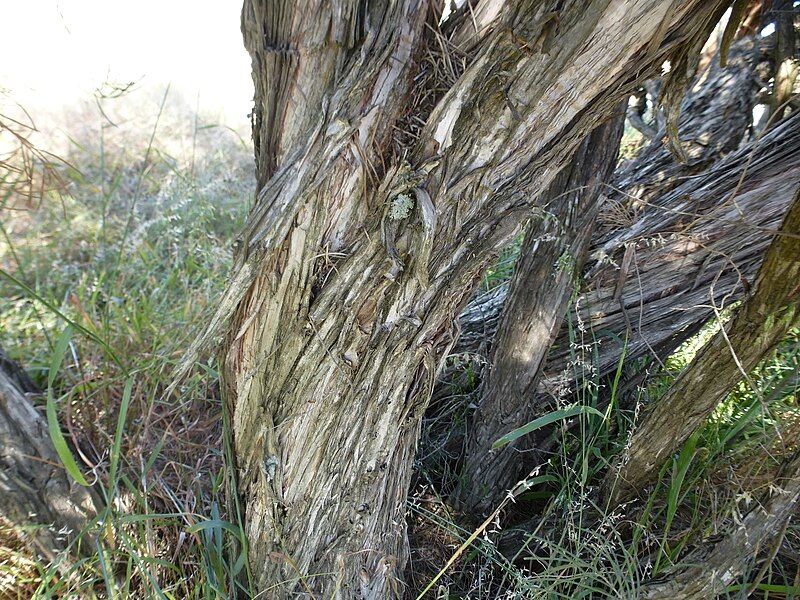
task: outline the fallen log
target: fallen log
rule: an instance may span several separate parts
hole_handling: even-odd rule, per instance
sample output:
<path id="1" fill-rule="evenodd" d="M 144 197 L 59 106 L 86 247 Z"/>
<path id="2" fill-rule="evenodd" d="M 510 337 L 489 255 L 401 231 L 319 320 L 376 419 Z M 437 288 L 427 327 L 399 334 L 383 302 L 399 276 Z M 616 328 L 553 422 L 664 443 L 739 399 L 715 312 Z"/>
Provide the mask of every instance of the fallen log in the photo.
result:
<path id="1" fill-rule="evenodd" d="M 736 310 L 729 323 L 711 338 L 672 383 L 664 396 L 647 407 L 615 469 L 607 474 L 604 488 L 612 506 L 628 500 L 654 479 L 664 460 L 681 446 L 701 426 L 716 407 L 777 345 L 791 329 L 800 323 L 800 183 L 794 198 L 778 231 L 774 234 L 754 284 L 752 292 Z"/>

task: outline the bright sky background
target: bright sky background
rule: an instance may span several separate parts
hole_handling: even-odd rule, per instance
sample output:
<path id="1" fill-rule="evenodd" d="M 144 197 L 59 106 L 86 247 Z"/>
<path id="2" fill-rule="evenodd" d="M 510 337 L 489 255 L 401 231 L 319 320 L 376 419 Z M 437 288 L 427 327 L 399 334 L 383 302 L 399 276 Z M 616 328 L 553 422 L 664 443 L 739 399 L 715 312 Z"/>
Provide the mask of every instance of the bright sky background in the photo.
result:
<path id="1" fill-rule="evenodd" d="M 11 97 L 32 112 L 54 112 L 82 100 L 91 99 L 94 90 L 106 81 L 117 83 L 136 81 L 143 87 L 156 87 L 167 83 L 193 107 L 199 101 L 200 111 L 217 114 L 228 126 L 248 131 L 247 114 L 251 109 L 252 89 L 249 57 L 242 44 L 240 29 L 240 2 L 236 0 L 0 0 L 3 20 L 0 36 L 0 88 L 8 90 Z"/>

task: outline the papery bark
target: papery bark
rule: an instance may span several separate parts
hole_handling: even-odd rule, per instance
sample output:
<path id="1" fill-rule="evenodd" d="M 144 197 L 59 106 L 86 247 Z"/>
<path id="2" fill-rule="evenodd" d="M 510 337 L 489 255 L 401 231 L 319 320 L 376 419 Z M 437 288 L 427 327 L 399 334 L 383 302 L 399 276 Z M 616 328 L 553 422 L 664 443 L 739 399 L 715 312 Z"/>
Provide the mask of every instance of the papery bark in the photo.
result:
<path id="1" fill-rule="evenodd" d="M 747 132 L 756 95 L 754 70 L 766 51 L 756 38 L 741 40 L 731 48 L 727 68 L 721 69 L 717 59 L 697 80 L 683 103 L 680 135 L 688 161 L 681 164 L 665 145 L 665 129 L 633 160 L 618 168 L 611 184 L 603 186 L 604 209 L 600 228 L 594 232 L 594 213 L 586 206 L 579 212 L 584 235 L 593 231 L 591 257 L 582 281 L 583 292 L 575 298 L 581 313 L 570 317 L 605 336 L 630 337 L 626 355 L 629 360 L 654 353 L 661 360 L 711 316 L 707 287 L 699 287 L 701 282 L 727 268 L 722 256 L 713 253 L 741 249 L 737 257 L 746 278 L 754 275 L 758 257 L 755 252 L 766 249 L 766 234 L 752 247 L 738 248 L 753 241 L 752 231 L 706 218 L 695 233 L 676 217 L 686 199 L 672 190 L 684 184 L 688 195 L 701 188 L 706 196 L 693 202 L 693 210 L 712 211 L 723 195 L 713 195 L 712 188 L 685 183 L 688 178 L 699 176 L 717 160 L 736 149 Z M 513 282 L 473 301 L 461 319 L 462 331 L 456 351 L 477 351 L 476 344 L 491 342 L 492 353 L 467 446 L 465 462 L 470 507 L 485 511 L 497 504 L 519 479 L 546 460 L 552 427 L 542 429 L 500 450 L 491 450 L 492 443 L 508 432 L 558 408 L 558 395 L 567 401 L 577 375 L 595 380 L 595 373 L 567 368 L 575 353 L 566 325 L 553 343 L 551 327 L 560 325 L 567 297 L 564 282 L 533 274 L 536 267 L 558 271 L 556 257 L 549 254 L 572 240 L 568 229 L 563 238 L 541 244 L 534 235 L 522 249 Z M 610 339 L 592 350 L 600 378 L 616 369 L 623 347 Z M 764 186 L 765 197 L 758 199 L 757 210 L 776 225 L 791 196 L 791 190 L 770 199 Z M 716 281 L 712 294 L 718 300 L 739 289 L 737 272 L 729 272 Z M 557 202 L 579 182 L 568 182 L 562 190 L 551 187 L 547 194 Z M 725 237 L 714 250 L 701 242 L 687 247 L 685 239 L 714 240 Z M 679 233 L 685 242 L 664 240 L 665 236 Z M 593 147 L 589 154 L 599 160 L 604 149 Z M 542 325 L 542 335 L 534 335 L 533 326 Z M 676 265 L 676 251 L 687 257 Z M 512 365 L 511 356 L 526 356 Z M 552 343 L 547 365 L 544 356 Z M 730 178 L 731 189 L 739 180 Z M 710 182 L 720 174 L 710 173 Z"/>

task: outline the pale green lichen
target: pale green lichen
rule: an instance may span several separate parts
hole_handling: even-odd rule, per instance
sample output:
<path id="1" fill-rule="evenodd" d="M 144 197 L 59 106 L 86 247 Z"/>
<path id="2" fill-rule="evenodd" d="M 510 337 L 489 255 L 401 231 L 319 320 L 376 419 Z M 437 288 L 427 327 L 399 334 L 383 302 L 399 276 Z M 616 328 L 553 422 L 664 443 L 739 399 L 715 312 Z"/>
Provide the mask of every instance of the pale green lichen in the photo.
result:
<path id="1" fill-rule="evenodd" d="M 394 220 L 399 220 L 407 218 L 410 214 L 414 204 L 413 198 L 406 194 L 399 194 L 392 199 L 389 211 L 389 219 Z"/>

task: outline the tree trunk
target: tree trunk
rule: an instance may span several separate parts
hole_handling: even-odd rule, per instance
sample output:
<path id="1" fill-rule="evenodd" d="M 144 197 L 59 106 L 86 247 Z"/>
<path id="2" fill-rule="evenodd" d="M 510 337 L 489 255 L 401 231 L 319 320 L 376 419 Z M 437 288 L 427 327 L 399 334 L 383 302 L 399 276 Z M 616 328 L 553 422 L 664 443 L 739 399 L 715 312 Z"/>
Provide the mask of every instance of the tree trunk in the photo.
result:
<path id="1" fill-rule="evenodd" d="M 398 575 L 408 557 L 403 509 L 421 418 L 438 370 L 453 343 L 455 318 L 492 256 L 514 235 L 536 197 L 564 167 L 578 144 L 642 80 L 670 59 L 682 75 L 728 0 L 565 1 L 553 6 L 540 2 L 480 3 L 438 34 L 426 0 L 282 2 L 247 0 L 243 13 L 245 43 L 252 56 L 256 96 L 254 135 L 260 192 L 240 242 L 231 282 L 207 334 L 191 347 L 184 364 L 192 364 L 203 345 L 228 323 L 220 367 L 233 430 L 239 496 L 244 506 L 250 562 L 258 589 L 270 597 L 379 598 L 402 594 Z"/>
<path id="2" fill-rule="evenodd" d="M 791 327 L 800 322 L 800 191 L 799 189 L 766 254 L 753 288 L 753 293 L 735 313 L 729 324 L 712 338 L 676 379 L 663 397 L 650 408 L 636 428 L 619 464 L 608 475 L 605 486 L 612 505 L 625 501 L 653 479 L 665 458 L 682 446 L 688 437 L 701 426 L 720 401 L 778 344 Z M 729 203 L 739 203 L 731 197 Z"/>
<path id="3" fill-rule="evenodd" d="M 775 33 L 776 40 L 773 58 L 775 65 L 775 72 L 772 92 L 769 99 L 767 115 L 774 120 L 780 119 L 788 108 L 787 103 L 791 96 L 800 71 L 800 61 L 797 56 L 796 47 L 795 18 L 797 13 L 793 0 L 773 0 L 771 12 L 776 26 Z"/>
<path id="4" fill-rule="evenodd" d="M 576 299 L 582 313 L 573 319 L 604 336 L 606 330 L 622 339 L 632 326 L 626 357 L 634 359 L 653 352 L 661 360 L 712 315 L 707 286 L 722 271 L 712 290 L 716 302 L 737 290 L 740 275 L 751 279 L 770 237 L 757 236 L 729 219 L 711 219 L 724 195 L 708 184 L 724 176 L 728 193 L 736 187 L 742 174 L 740 166 L 709 172 L 708 178 L 686 179 L 707 169 L 709 164 L 737 147 L 747 128 L 757 89 L 753 86 L 753 73 L 759 56 L 753 38 L 738 43 L 732 48 L 728 69 L 721 70 L 716 62 L 684 103 L 681 132 L 689 163 L 678 163 L 659 137 L 633 162 L 621 168 L 607 192 L 605 228 L 594 235 L 592 256 L 585 280 L 586 291 Z M 466 463 L 468 473 L 482 460 L 494 465 L 470 480 L 482 511 L 497 503 L 520 478 L 547 458 L 542 443 L 553 431 L 547 427 L 507 447 L 488 453 L 492 443 L 507 432 L 557 408 L 553 395 L 530 385 L 524 402 L 508 404 L 509 393 L 495 394 L 504 387 L 493 369 L 481 389 L 494 397 L 489 404 L 482 398 L 474 424 L 484 441 L 483 447 L 468 442 Z M 491 338 L 499 320 L 500 306 L 504 306 L 503 321 L 536 320 L 534 311 L 524 308 L 537 294 L 536 284 L 525 286 L 515 278 L 514 305 L 504 302 L 508 286 L 477 299 L 461 318 L 462 332 L 457 351 L 477 351 L 477 344 Z M 797 167 L 797 160 L 779 146 L 782 140 L 792 144 L 793 130 L 764 145 L 755 164 L 769 167 L 746 172 L 747 187 L 761 187 L 762 193 L 751 205 L 769 226 L 776 227 L 791 198 L 792 187 L 773 196 L 770 179 L 784 167 Z M 575 376 L 569 332 L 564 326 L 550 353 L 542 388 L 562 398 L 574 388 L 574 382 L 564 380 Z M 611 339 L 596 347 L 599 379 L 615 370 L 623 348 Z M 681 223 L 678 212 L 688 196 L 694 196 L 692 210 L 708 217 L 695 223 Z M 514 346 L 497 350 L 511 341 L 498 331 L 492 343 L 495 356 L 520 354 Z M 503 373 L 505 379 L 526 378 L 526 365 Z M 630 211 L 632 221 L 619 223 L 620 208 Z M 522 248 L 520 261 L 533 261 L 528 249 Z M 497 404 L 497 418 L 485 418 L 492 405 Z M 535 358 L 537 340 L 526 340 Z M 726 257 L 730 257 L 742 273 L 731 269 Z M 627 252 L 629 264 L 627 270 L 620 269 Z M 781 167 L 768 165 L 774 159 Z"/>
<path id="5" fill-rule="evenodd" d="M 769 554 L 770 544 L 781 544 L 782 533 L 790 520 L 796 513 L 800 499 L 800 452 L 796 452 L 794 456 L 785 462 L 778 477 L 769 487 L 769 491 L 753 502 L 750 511 L 719 541 L 695 552 L 680 562 L 688 566 L 664 573 L 658 580 L 644 583 L 638 591 L 641 600 L 704 600 L 724 594 L 726 589 L 747 571 L 748 566 L 763 552 Z"/>
<path id="6" fill-rule="evenodd" d="M 588 294 L 599 285 L 595 280 L 604 268 L 611 266 L 609 252 L 618 251 L 629 238 L 628 228 L 637 228 L 637 237 L 644 239 L 666 235 L 675 221 L 670 218 L 672 208 L 664 203 L 676 201 L 676 196 L 667 194 L 690 176 L 704 172 L 722 157 L 738 148 L 749 127 L 758 89 L 755 73 L 756 64 L 772 50 L 760 44 L 757 51 L 753 38 L 737 42 L 731 49 L 728 66 L 722 70 L 716 60 L 688 94 L 682 106 L 680 132 L 690 158 L 687 163 L 680 163 L 664 144 L 666 130 L 662 128 L 651 143 L 633 160 L 620 167 L 604 193 L 606 200 L 601 216 L 602 227 L 593 236 L 583 285 Z M 455 351 L 476 352 L 488 340 L 493 340 L 509 288 L 505 285 L 472 301 L 461 317 L 461 334 Z M 563 348 L 567 333 L 565 328 L 560 332 L 558 345 Z M 586 295 L 582 300 L 591 305 L 592 296 Z M 607 324 L 597 320 L 601 328 L 608 329 Z M 618 335 L 625 331 L 611 328 Z M 777 207 L 781 215 L 785 204 Z M 593 319 L 603 319 L 598 314 Z"/>
<path id="7" fill-rule="evenodd" d="M 473 416 L 473 423 L 468 435 L 463 474 L 465 482 L 459 493 L 460 501 L 475 512 L 490 511 L 498 496 L 494 491 L 505 490 L 517 472 L 518 448 L 524 441 L 520 440 L 498 450 L 492 450 L 493 443 L 504 433 L 534 419 L 535 407 L 531 402 L 547 353 L 559 330 L 578 275 L 582 269 L 601 203 L 601 192 L 615 165 L 625 119 L 626 100 L 612 119 L 589 135 L 580 146 L 568 168 L 558 175 L 539 201 L 545 212 L 535 217 L 527 229 L 510 287 L 501 322 L 493 339 L 491 365 L 484 375 L 481 400 Z"/>
<path id="8" fill-rule="evenodd" d="M 71 481 L 63 467 L 50 439 L 45 421 L 22 391 L 32 392 L 32 384 L 25 373 L 5 357 L 0 349 L 0 452 L 0 530 L 7 527 L 18 532 L 24 527 L 26 532 L 18 534 L 52 564 L 57 556 L 87 523 L 89 518 L 95 514 L 95 506 L 89 491 Z"/>

